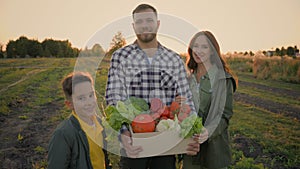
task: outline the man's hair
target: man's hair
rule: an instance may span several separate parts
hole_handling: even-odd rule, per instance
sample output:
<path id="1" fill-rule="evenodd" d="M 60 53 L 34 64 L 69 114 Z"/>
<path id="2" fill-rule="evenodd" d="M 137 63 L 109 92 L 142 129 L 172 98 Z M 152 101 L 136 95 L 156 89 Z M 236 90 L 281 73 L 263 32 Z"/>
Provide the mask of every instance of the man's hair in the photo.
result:
<path id="1" fill-rule="evenodd" d="M 135 13 L 138 13 L 144 10 L 149 9 L 153 10 L 153 11 L 157 17 L 157 10 L 152 6 L 148 4 L 142 4 L 138 5 L 133 11 L 132 14 L 133 17 Z"/>
<path id="2" fill-rule="evenodd" d="M 91 82 L 89 83 L 93 84 L 93 80 L 90 74 L 85 72 L 72 72 L 63 79 L 61 83 L 62 84 L 62 88 L 65 96 L 67 100 L 71 100 L 71 97 L 73 93 L 73 89 L 76 84 L 84 82 Z"/>

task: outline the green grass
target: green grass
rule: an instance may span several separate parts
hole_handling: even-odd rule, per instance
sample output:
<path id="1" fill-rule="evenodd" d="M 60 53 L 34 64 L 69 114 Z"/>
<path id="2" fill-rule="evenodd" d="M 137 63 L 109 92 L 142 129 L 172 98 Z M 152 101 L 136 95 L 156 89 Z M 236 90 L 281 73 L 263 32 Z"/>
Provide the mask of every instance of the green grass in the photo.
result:
<path id="1" fill-rule="evenodd" d="M 58 86 L 63 76 L 72 71 L 75 59 L 56 59 L 52 60 L 48 59 L 15 59 L 1 60 L 0 65 L 6 65 L 6 67 L 0 69 L 1 74 L 0 87 L 1 92 L 0 97 L 1 102 L 0 109 L 0 114 L 9 114 L 11 111 L 11 107 L 18 107 L 18 105 L 25 103 L 27 104 L 22 111 L 25 113 L 28 111 L 32 111 L 33 108 L 51 101 L 51 100 L 59 98 L 55 94 L 51 95 L 51 93 L 55 93 L 60 91 L 60 86 Z M 25 65 L 30 68 L 16 68 L 12 66 L 23 66 Z M 51 67 L 39 68 L 34 68 L 38 66 L 36 64 L 40 66 L 47 66 L 51 65 Z M 56 62 L 53 64 L 59 68 L 52 67 L 51 63 Z M 62 96 L 60 93 L 60 99 Z"/>
<path id="2" fill-rule="evenodd" d="M 241 87 L 243 88 L 239 88 L 238 91 L 239 93 L 243 93 L 249 95 L 253 97 L 264 98 L 262 99 L 272 101 L 274 102 L 283 104 L 292 105 L 292 106 L 300 108 L 300 104 L 299 100 L 296 100 L 291 97 L 287 96 L 289 95 L 284 95 L 272 92 L 273 91 L 267 91 L 259 89 L 258 89 L 251 87 Z"/>
<path id="3" fill-rule="evenodd" d="M 266 159 L 263 159 L 263 157 L 258 157 L 257 161 L 268 163 L 272 160 L 271 155 L 281 155 L 277 157 L 284 157 L 285 159 L 275 159 L 279 163 L 285 163 L 284 165 L 287 167 L 295 166 L 299 165 L 300 161 L 299 162 L 300 155 L 299 151 L 300 145 L 300 124 L 298 120 L 294 120 L 283 115 L 277 114 L 259 109 L 250 105 L 247 105 L 239 103 L 235 103 L 234 108 L 235 112 L 231 120 L 230 125 L 230 132 L 233 139 L 236 135 L 242 135 L 247 137 L 256 141 L 263 147 L 263 151 L 266 156 L 270 156 Z"/>
<path id="4" fill-rule="evenodd" d="M 239 79 L 243 81 L 248 82 L 254 83 L 267 86 L 276 88 L 280 88 L 290 90 L 294 90 L 296 92 L 300 92 L 300 86 L 299 84 L 289 83 L 283 81 L 277 80 L 262 80 L 253 78 L 253 77 L 252 73 L 242 72 L 238 72 L 237 74 Z"/>

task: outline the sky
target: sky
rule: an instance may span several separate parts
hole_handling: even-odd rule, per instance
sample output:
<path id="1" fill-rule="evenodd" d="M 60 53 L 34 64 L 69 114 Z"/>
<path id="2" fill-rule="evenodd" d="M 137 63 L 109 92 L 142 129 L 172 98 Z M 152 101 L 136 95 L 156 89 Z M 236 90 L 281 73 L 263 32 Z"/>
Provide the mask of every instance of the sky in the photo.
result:
<path id="1" fill-rule="evenodd" d="M 120 31 L 126 39 L 127 43 L 131 43 L 135 38 L 132 28 L 131 22 L 131 14 L 133 9 L 140 3 L 148 3 L 154 6 L 158 10 L 161 24 L 158 33 L 158 39 L 164 45 L 180 53 L 186 52 L 186 48 L 190 39 L 195 32 L 202 30 L 209 30 L 215 35 L 219 43 L 222 53 L 238 51 L 236 52 L 267 50 L 284 47 L 293 46 L 300 48 L 300 0 L 185 0 L 150 0 L 146 1 L 132 0 L 0 0 L 0 44 L 5 45 L 11 40 L 15 40 L 22 36 L 42 42 L 45 38 L 51 38 L 57 40 L 69 40 L 73 47 L 82 48 L 89 47 L 95 43 L 99 43 L 104 49 L 108 49 L 113 35 Z"/>

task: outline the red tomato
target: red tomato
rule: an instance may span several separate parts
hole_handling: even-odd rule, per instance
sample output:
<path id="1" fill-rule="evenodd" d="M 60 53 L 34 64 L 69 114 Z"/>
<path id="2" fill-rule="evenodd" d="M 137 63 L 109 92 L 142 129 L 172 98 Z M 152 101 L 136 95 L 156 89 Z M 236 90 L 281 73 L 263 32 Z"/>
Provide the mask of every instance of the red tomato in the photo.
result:
<path id="1" fill-rule="evenodd" d="M 174 120 L 175 116 L 174 113 L 170 112 L 169 118 L 173 120 Z"/>
<path id="2" fill-rule="evenodd" d="M 181 112 L 178 114 L 178 119 L 181 123 L 186 117 L 190 116 L 188 114 Z"/>
<path id="3" fill-rule="evenodd" d="M 165 105 L 163 113 L 160 115 L 163 116 L 169 117 L 170 115 L 170 109 L 167 105 L 166 107 Z"/>
<path id="4" fill-rule="evenodd" d="M 153 98 L 152 100 L 151 98 L 150 105 L 150 111 L 154 113 L 158 112 L 159 110 L 163 108 L 164 105 L 162 101 L 158 98 Z"/>
<path id="5" fill-rule="evenodd" d="M 152 115 L 146 114 L 141 114 L 137 116 L 136 116 L 132 122 L 131 124 L 133 131 L 133 132 L 137 133 L 154 132 L 155 130 L 155 122 L 151 116 Z"/>
<path id="6" fill-rule="evenodd" d="M 190 106 L 187 104 L 182 104 L 180 111 L 181 112 L 185 113 L 186 114 L 190 114 L 191 110 Z"/>
<path id="7" fill-rule="evenodd" d="M 172 114 L 178 114 L 180 110 L 180 104 L 177 102 L 173 101 L 170 106 L 170 111 L 174 113 Z"/>
<path id="8" fill-rule="evenodd" d="M 162 116 L 158 113 L 152 113 L 151 115 L 154 120 L 158 119 Z"/>

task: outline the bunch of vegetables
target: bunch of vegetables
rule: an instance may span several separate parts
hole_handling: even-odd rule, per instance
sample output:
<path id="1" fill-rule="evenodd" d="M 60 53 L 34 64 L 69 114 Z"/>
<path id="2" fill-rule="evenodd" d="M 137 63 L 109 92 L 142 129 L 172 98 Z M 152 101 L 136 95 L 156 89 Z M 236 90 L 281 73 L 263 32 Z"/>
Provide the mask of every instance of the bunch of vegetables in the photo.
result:
<path id="1" fill-rule="evenodd" d="M 124 122 L 131 125 L 133 132 L 137 133 L 152 132 L 156 131 L 175 130 L 180 132 L 180 136 L 186 138 L 191 136 L 196 133 L 200 133 L 202 126 L 202 119 L 194 115 L 190 115 L 191 109 L 188 105 L 184 103 L 180 104 L 176 102 L 172 102 L 170 106 L 166 106 L 159 98 L 155 98 L 151 99 L 150 103 L 150 107 L 144 99 L 134 97 L 130 97 L 130 98 L 124 101 L 118 101 L 116 106 L 108 106 L 105 110 L 107 117 L 108 124 L 115 130 L 119 130 Z"/>
<path id="2" fill-rule="evenodd" d="M 151 100 L 150 107 L 150 111 L 153 118 L 158 121 L 162 119 L 170 119 L 174 120 L 176 114 L 178 118 L 178 119 L 180 122 L 187 117 L 188 117 L 191 111 L 191 110 L 190 106 L 184 103 L 180 104 L 177 102 L 173 101 L 170 106 L 166 106 L 159 98 L 155 98 Z"/>
<path id="3" fill-rule="evenodd" d="M 123 123 L 131 124 L 135 117 L 143 113 L 147 113 L 149 111 L 149 107 L 147 103 L 144 99 L 134 97 L 130 97 L 130 98 L 123 102 L 124 101 L 118 101 L 116 106 L 114 106 L 110 105 L 106 107 L 105 112 L 107 116 L 107 119 L 108 123 L 113 129 L 118 131 L 121 127 Z"/>

